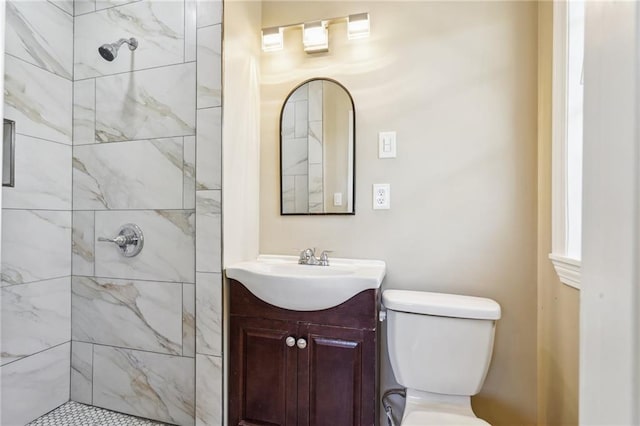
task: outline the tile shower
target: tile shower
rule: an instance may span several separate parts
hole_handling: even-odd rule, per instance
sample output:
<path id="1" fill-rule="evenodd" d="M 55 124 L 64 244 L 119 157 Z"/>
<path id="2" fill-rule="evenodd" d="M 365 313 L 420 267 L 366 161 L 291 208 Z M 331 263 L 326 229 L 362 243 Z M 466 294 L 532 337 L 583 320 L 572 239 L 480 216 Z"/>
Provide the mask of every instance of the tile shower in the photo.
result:
<path id="1" fill-rule="evenodd" d="M 5 64 L 5 117 L 16 122 L 16 187 L 3 189 L 2 238 L 2 425 L 23 425 L 70 400 L 171 424 L 188 425 L 222 424 L 221 153 L 221 53 L 222 1 L 39 0 L 35 1 L 7 1 Z M 114 237 L 119 227 L 129 222 L 141 226 L 145 236 L 144 250 L 134 258 L 123 258 L 113 244 L 97 241 L 98 237 Z M 124 37 L 137 37 L 140 46 L 134 53 L 123 47 L 112 63 L 98 56 L 97 47 Z"/>
<path id="2" fill-rule="evenodd" d="M 287 100 L 283 111 L 282 126 L 283 141 L 282 178 L 283 194 L 282 209 L 283 213 L 324 213 L 322 136 L 323 128 L 323 115 L 322 106 L 323 86 L 321 81 L 311 81 L 308 85 L 304 85 L 295 90 Z"/>

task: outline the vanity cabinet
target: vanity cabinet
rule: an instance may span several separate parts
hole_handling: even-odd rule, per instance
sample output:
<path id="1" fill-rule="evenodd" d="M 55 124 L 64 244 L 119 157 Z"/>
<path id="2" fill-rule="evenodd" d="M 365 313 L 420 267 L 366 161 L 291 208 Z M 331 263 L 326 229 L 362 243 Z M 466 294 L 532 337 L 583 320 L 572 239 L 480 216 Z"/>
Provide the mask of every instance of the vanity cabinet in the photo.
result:
<path id="1" fill-rule="evenodd" d="M 239 282 L 230 279 L 229 425 L 308 425 L 313 426 L 376 425 L 378 385 L 377 380 L 378 335 L 377 322 L 379 294 L 377 290 L 365 290 L 337 307 L 319 311 L 291 311 L 273 306 L 255 297 Z"/>

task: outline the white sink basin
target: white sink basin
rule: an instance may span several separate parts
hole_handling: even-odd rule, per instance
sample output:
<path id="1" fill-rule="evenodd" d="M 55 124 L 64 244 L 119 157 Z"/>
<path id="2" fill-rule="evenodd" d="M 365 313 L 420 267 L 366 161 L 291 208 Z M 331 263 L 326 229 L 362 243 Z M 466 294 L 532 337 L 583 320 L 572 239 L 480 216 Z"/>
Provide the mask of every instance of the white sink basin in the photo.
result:
<path id="1" fill-rule="evenodd" d="M 298 265 L 298 256 L 260 255 L 256 260 L 237 263 L 226 268 L 227 277 L 237 280 L 249 289 L 255 296 L 272 305 L 291 310 L 308 311 L 327 309 L 339 305 L 364 290 L 379 288 L 385 275 L 386 267 L 384 261 L 330 258 L 330 266 Z"/>

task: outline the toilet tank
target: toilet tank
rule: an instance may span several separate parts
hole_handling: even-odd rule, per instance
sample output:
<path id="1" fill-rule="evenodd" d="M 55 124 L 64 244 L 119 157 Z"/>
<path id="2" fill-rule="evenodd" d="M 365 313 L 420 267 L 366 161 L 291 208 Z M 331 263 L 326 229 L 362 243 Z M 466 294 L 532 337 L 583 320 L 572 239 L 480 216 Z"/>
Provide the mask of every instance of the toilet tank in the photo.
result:
<path id="1" fill-rule="evenodd" d="M 499 304 L 491 299 L 467 296 L 403 290 L 386 290 L 383 294 L 383 303 L 387 310 L 387 344 L 390 360 L 397 382 L 407 388 L 440 394 L 470 396 L 477 394 L 482 387 L 490 364 L 493 348 L 495 324 L 501 313 Z"/>

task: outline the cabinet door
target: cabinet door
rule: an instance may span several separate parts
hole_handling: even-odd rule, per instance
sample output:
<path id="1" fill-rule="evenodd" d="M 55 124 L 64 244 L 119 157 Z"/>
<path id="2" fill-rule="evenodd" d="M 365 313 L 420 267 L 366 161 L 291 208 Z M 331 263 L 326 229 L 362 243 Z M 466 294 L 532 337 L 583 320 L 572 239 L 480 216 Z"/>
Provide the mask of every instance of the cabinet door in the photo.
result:
<path id="1" fill-rule="evenodd" d="M 289 348 L 286 343 L 287 337 L 296 337 L 297 324 L 293 322 L 231 316 L 230 321 L 230 334 L 229 419 L 229 425 L 296 425 L 297 395 L 297 387 L 296 366 L 298 349 L 295 345 Z"/>
<path id="2" fill-rule="evenodd" d="M 298 351 L 298 425 L 327 426 L 370 425 L 375 424 L 375 404 L 377 392 L 375 382 L 375 332 L 362 330 L 327 326 L 305 324 L 300 326 L 300 335 L 306 339 L 307 347 Z"/>

